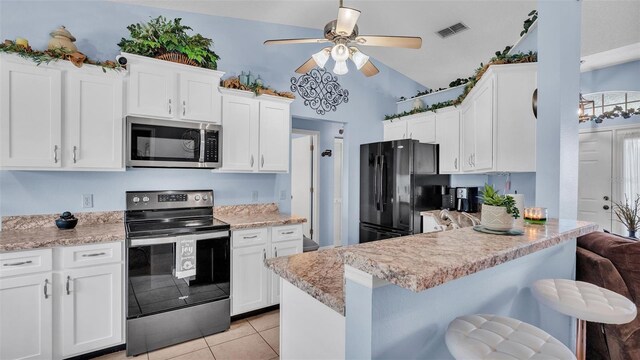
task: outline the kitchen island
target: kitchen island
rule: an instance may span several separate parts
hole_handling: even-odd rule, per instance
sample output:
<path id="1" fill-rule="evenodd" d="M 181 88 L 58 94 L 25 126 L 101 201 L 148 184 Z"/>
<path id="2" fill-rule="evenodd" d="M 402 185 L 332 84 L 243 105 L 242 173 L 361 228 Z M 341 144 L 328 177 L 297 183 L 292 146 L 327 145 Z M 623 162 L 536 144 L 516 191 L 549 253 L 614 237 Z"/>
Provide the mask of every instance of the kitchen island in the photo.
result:
<path id="1" fill-rule="evenodd" d="M 415 235 L 282 258 L 266 260 L 266 265 L 283 278 L 281 290 L 281 355 L 282 359 L 323 358 L 415 358 L 451 359 L 444 342 L 444 334 L 450 321 L 461 315 L 477 313 L 490 313 L 514 317 L 542 328 L 570 347 L 573 342 L 573 320 L 539 306 L 530 294 L 529 285 L 541 278 L 575 278 L 575 238 L 597 230 L 597 225 L 571 220 L 553 220 L 544 225 L 527 225 L 523 236 L 503 236 L 483 234 L 467 228 L 437 233 Z"/>

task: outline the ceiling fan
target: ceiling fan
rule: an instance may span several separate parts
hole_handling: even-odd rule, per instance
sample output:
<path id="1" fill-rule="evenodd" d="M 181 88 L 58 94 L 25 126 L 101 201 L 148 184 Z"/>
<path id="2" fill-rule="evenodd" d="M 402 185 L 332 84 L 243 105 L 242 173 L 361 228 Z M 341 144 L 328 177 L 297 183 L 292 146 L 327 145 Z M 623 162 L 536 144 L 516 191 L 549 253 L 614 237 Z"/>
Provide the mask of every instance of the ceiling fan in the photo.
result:
<path id="1" fill-rule="evenodd" d="M 335 62 L 333 72 L 338 75 L 348 74 L 347 60 L 351 59 L 359 70 L 363 72 L 365 76 L 370 77 L 380 72 L 370 60 L 368 56 L 359 50 L 355 45 L 370 46 L 395 47 L 417 49 L 421 47 L 422 41 L 421 37 L 386 36 L 359 35 L 357 24 L 361 11 L 343 6 L 343 0 L 341 0 L 337 19 L 326 24 L 324 28 L 324 39 L 305 38 L 269 40 L 265 41 L 264 45 L 287 44 L 320 43 L 333 43 L 333 45 L 325 48 L 316 53 L 295 71 L 303 74 L 317 66 L 324 67 L 330 56 Z"/>

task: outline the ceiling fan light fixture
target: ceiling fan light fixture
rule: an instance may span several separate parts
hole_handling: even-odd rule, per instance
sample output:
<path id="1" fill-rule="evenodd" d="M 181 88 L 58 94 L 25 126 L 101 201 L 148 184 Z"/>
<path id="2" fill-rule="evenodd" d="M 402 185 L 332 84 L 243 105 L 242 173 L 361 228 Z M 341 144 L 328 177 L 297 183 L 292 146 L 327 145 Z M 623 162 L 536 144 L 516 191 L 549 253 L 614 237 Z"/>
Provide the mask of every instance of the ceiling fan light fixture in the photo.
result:
<path id="1" fill-rule="evenodd" d="M 350 52 L 348 48 L 345 44 L 339 43 L 332 48 L 331 53 L 331 57 L 332 57 L 334 61 L 338 62 L 342 61 L 342 62 L 346 61 L 349 57 L 350 56 Z"/>
<path id="2" fill-rule="evenodd" d="M 330 56 L 330 48 L 325 48 L 320 51 L 312 55 L 312 57 L 316 63 L 319 67 L 324 67 L 328 60 Z"/>
<path id="3" fill-rule="evenodd" d="M 357 69 L 360 70 L 369 60 L 369 56 L 363 53 L 356 48 L 352 48 L 352 53 L 351 58 L 354 63 L 355 64 Z"/>
<path id="4" fill-rule="evenodd" d="M 336 61 L 333 71 L 336 75 L 344 75 L 348 73 L 348 69 L 347 64 L 345 60 L 340 60 L 342 61 Z"/>

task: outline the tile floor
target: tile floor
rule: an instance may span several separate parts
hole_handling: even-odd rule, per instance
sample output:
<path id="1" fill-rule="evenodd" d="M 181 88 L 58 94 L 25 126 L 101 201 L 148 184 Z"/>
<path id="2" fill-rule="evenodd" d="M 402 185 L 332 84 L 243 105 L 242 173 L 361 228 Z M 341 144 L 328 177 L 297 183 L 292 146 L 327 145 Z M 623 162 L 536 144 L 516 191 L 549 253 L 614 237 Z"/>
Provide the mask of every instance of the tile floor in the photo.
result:
<path id="1" fill-rule="evenodd" d="M 103 360 L 122 360 L 126 359 L 145 360 L 223 360 L 227 359 L 242 360 L 264 360 L 279 359 L 279 309 L 269 312 L 233 322 L 228 331 L 201 338 L 134 357 L 127 358 L 125 351 L 118 352 L 102 356 L 96 359 Z"/>

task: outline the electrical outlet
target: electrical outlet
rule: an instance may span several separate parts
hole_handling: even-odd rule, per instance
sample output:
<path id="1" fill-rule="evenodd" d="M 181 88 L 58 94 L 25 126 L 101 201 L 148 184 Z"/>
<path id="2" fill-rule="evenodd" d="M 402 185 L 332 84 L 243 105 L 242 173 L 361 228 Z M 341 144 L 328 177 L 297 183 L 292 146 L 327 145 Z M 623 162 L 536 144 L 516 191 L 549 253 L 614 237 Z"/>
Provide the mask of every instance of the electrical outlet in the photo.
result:
<path id="1" fill-rule="evenodd" d="M 82 207 L 85 208 L 92 208 L 93 206 L 93 194 L 83 194 L 82 197 Z"/>
<path id="2" fill-rule="evenodd" d="M 280 200 L 287 200 L 287 194 L 286 190 L 281 190 L 280 195 Z"/>
<path id="3" fill-rule="evenodd" d="M 252 193 L 252 202 L 258 202 L 258 191 L 255 191 L 255 189 Z"/>

